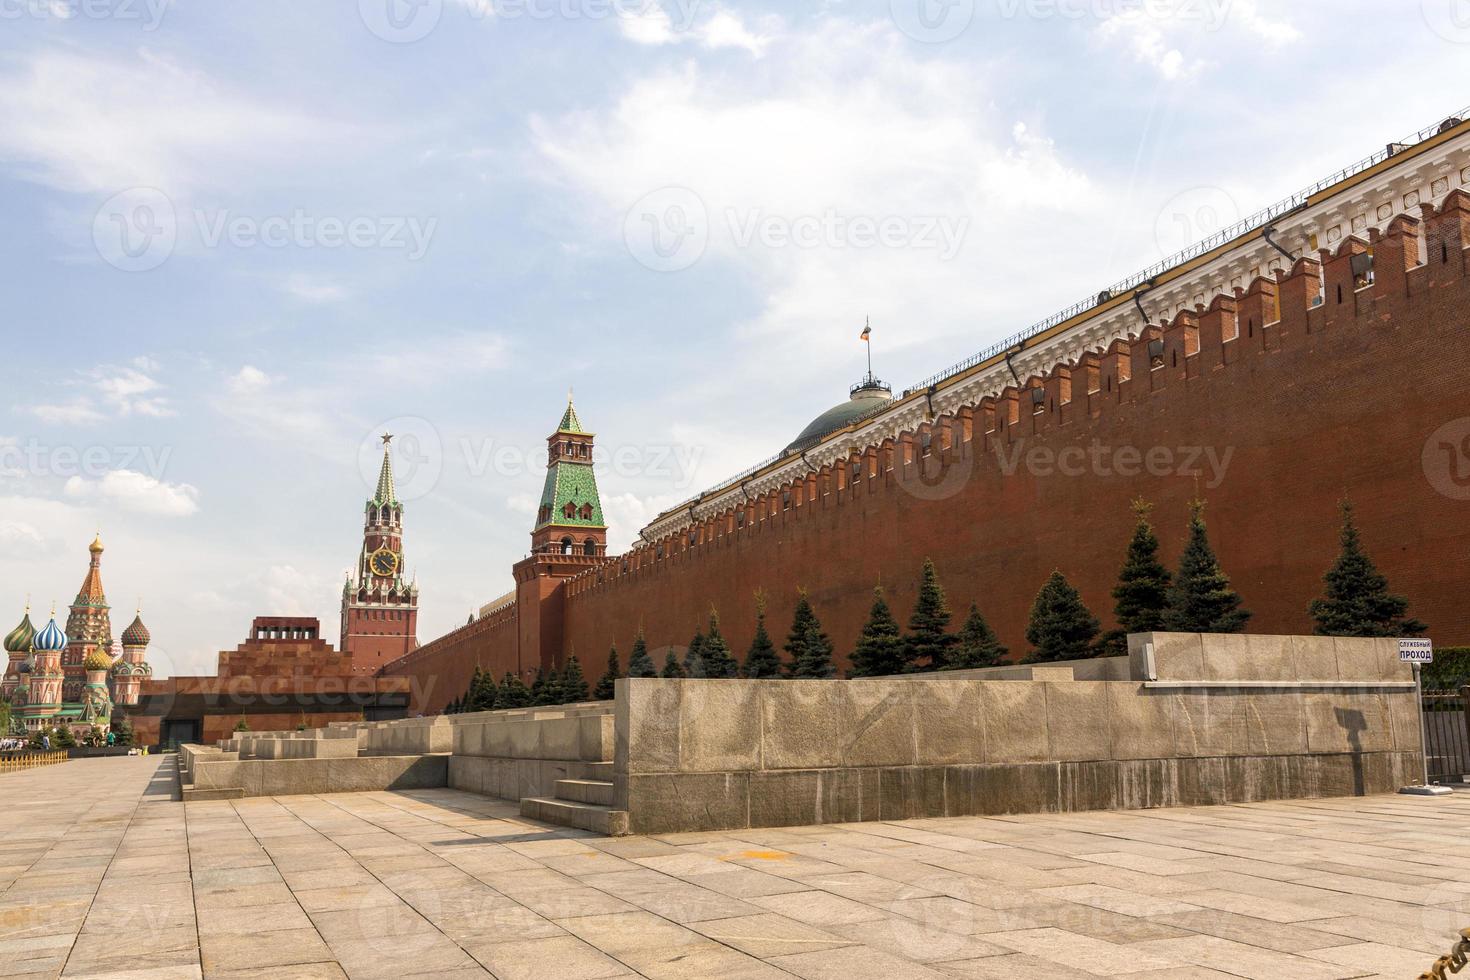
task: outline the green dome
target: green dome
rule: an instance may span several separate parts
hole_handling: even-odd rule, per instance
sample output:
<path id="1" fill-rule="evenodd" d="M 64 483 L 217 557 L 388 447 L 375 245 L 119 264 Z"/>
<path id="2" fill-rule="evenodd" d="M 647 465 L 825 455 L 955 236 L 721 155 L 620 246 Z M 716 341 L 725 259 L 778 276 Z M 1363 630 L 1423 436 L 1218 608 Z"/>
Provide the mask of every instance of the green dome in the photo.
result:
<path id="1" fill-rule="evenodd" d="M 13 653 L 29 653 L 36 633 L 35 629 L 31 622 L 27 611 L 19 625 L 6 636 L 3 642 L 5 651 Z"/>
<path id="2" fill-rule="evenodd" d="M 892 392 L 888 385 L 870 376 L 852 387 L 849 399 L 829 409 L 818 416 L 781 452 L 782 456 L 804 451 L 814 446 L 826 435 L 878 412 L 884 407 L 892 403 Z"/>

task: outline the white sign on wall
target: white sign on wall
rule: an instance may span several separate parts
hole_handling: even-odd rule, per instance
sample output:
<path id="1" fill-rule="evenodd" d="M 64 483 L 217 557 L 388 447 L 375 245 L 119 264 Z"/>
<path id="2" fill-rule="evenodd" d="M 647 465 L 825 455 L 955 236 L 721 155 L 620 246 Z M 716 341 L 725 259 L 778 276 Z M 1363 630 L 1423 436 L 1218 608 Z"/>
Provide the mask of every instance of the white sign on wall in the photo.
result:
<path id="1" fill-rule="evenodd" d="M 1403 662 L 1426 664 L 1433 663 L 1433 653 L 1432 640 L 1417 638 L 1404 638 L 1398 640 L 1399 650 L 1399 659 Z"/>

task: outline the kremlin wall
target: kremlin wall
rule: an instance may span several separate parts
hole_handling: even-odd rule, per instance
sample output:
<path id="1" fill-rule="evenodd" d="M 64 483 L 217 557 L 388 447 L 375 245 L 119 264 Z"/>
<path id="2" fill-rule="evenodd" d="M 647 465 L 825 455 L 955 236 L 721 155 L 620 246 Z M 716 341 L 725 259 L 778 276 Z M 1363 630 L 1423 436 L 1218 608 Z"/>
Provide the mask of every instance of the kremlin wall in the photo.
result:
<path id="1" fill-rule="evenodd" d="M 1367 548 L 1442 646 L 1470 642 L 1470 613 L 1463 600 L 1470 577 L 1470 405 L 1464 367 L 1470 357 L 1470 124 L 1453 118 L 1247 221 L 1166 268 L 1155 268 L 890 401 L 882 384 L 868 377 L 853 394 L 877 406 L 830 433 L 804 433 L 784 454 L 658 518 L 628 555 L 604 557 L 597 542 L 562 537 L 545 498 L 530 557 L 517 565 L 515 598 L 386 666 L 382 673 L 411 679 L 413 712 L 433 713 L 463 692 L 475 668 L 530 675 L 576 654 L 595 677 L 614 641 L 624 661 L 640 627 L 652 649 L 686 644 L 715 607 L 730 647 L 741 656 L 753 633 L 757 591 L 767 595 L 769 627 L 779 646 L 790 623 L 798 587 L 806 588 L 841 661 L 855 642 L 879 582 L 900 620 L 908 618 L 925 557 L 933 558 L 956 611 L 975 601 L 1015 657 L 1025 652 L 1024 628 L 1036 591 L 1053 569 L 1063 570 L 1108 630 L 1116 578 L 1134 522 L 1130 500 L 1149 499 L 1168 563 L 1182 548 L 1189 500 L 1200 494 L 1222 564 L 1253 614 L 1250 633 L 1310 633 L 1307 608 L 1337 550 L 1338 500 L 1351 497 Z M 557 452 L 568 436 L 567 418 L 553 437 L 548 490 L 559 484 Z"/>

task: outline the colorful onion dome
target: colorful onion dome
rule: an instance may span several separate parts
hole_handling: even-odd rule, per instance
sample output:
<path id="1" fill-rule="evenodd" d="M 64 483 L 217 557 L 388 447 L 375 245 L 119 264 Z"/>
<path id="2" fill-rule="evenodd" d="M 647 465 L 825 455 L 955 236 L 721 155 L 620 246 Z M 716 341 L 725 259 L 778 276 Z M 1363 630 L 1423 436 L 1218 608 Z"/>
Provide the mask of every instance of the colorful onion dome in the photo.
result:
<path id="1" fill-rule="evenodd" d="M 13 653 L 29 653 L 36 631 L 29 618 L 29 609 L 20 624 L 5 637 L 3 643 L 5 651 Z"/>
<path id="2" fill-rule="evenodd" d="M 47 626 L 36 635 L 33 641 L 33 650 L 43 652 L 57 652 L 65 650 L 68 644 L 68 637 L 57 624 L 53 614 Z"/>
<path id="3" fill-rule="evenodd" d="M 113 663 L 111 659 L 102 647 L 98 646 L 92 648 L 83 661 L 84 670 L 89 672 L 96 671 L 107 671 L 111 669 Z"/>
<path id="4" fill-rule="evenodd" d="M 140 612 L 135 618 L 131 625 L 126 628 L 121 635 L 121 641 L 124 647 L 136 647 L 147 646 L 151 639 L 150 633 L 142 622 Z"/>

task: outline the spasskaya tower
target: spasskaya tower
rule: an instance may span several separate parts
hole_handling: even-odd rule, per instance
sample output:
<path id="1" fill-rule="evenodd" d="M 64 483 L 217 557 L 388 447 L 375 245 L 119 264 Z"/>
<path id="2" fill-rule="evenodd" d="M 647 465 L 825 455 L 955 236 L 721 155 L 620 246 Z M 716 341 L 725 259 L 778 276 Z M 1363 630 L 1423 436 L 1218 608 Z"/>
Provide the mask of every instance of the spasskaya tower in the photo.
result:
<path id="1" fill-rule="evenodd" d="M 382 466 L 374 495 L 366 504 L 362 547 L 354 576 L 349 575 L 342 593 L 340 649 L 352 655 L 354 671 L 372 671 L 418 648 L 416 633 L 419 591 L 415 581 L 405 581 L 402 530 L 403 507 L 396 494 L 391 455 L 392 434 L 384 434 Z"/>

